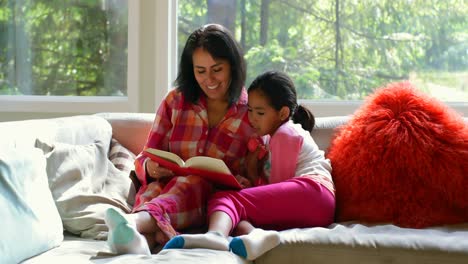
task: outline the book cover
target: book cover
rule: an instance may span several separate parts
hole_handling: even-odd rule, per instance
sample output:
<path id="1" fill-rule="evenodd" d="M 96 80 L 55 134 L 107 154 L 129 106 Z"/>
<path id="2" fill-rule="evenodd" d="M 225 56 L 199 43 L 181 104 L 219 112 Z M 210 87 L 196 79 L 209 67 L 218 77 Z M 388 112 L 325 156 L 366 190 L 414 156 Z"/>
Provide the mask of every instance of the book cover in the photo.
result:
<path id="1" fill-rule="evenodd" d="M 175 175 L 185 176 L 188 175 L 196 175 L 202 177 L 216 185 L 233 189 L 240 189 L 242 188 L 223 160 L 205 156 L 195 156 L 185 161 L 177 155 L 170 152 L 152 148 L 145 149 L 145 154 L 154 161 L 167 168 L 173 171 Z"/>

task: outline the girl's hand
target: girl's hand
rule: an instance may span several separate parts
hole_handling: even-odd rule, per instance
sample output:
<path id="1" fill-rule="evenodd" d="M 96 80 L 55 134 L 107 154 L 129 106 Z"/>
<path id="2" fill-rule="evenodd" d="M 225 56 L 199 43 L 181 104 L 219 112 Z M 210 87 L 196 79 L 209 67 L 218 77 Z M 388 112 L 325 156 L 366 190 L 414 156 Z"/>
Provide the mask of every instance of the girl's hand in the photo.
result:
<path id="1" fill-rule="evenodd" d="M 258 156 L 260 151 L 259 147 L 253 151 L 248 151 L 246 156 L 245 159 L 245 163 L 246 175 L 248 179 L 252 182 L 256 182 L 258 180 L 259 174 L 259 169 L 262 165 L 262 161 L 258 159 Z"/>
<path id="2" fill-rule="evenodd" d="M 262 182 L 262 176 L 263 172 L 262 172 L 264 164 L 268 157 L 268 151 L 263 143 L 262 139 L 257 137 L 253 137 L 249 139 L 247 145 L 248 151 L 245 157 L 245 173 L 247 178 L 251 181 L 252 185 L 256 185 Z"/>
<path id="3" fill-rule="evenodd" d="M 167 180 L 175 175 L 174 174 L 171 170 L 170 170 L 166 168 L 162 167 L 156 162 L 150 159 L 149 158 L 146 162 L 146 170 L 147 176 L 153 179 L 158 180 Z"/>
<path id="4" fill-rule="evenodd" d="M 242 176 L 238 175 L 236 175 L 236 179 L 242 187 L 243 188 L 253 187 L 252 186 L 252 184 L 250 180 Z"/>

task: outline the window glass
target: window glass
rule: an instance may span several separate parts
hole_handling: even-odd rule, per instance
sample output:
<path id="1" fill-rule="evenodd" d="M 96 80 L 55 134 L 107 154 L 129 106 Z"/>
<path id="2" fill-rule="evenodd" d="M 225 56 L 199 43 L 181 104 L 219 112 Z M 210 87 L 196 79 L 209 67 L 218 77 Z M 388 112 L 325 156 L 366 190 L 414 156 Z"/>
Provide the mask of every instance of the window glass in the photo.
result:
<path id="1" fill-rule="evenodd" d="M 72 1 L 54 0 L 0 0 L 0 95 L 83 96 L 127 96 L 127 29 L 128 11 L 127 0 L 76 0 Z"/>
<path id="2" fill-rule="evenodd" d="M 468 102 L 468 2 L 461 0 L 444 0 L 436 1 L 414 0 L 268 0 L 178 0 L 178 50 L 180 54 L 189 33 L 205 23 L 220 23 L 232 30 L 243 48 L 248 65 L 247 87 L 260 72 L 273 69 L 286 71 L 294 80 L 301 99 L 342 101 L 347 100 L 360 100 L 377 88 L 395 81 L 410 80 L 420 89 L 442 100 L 452 102 Z"/>

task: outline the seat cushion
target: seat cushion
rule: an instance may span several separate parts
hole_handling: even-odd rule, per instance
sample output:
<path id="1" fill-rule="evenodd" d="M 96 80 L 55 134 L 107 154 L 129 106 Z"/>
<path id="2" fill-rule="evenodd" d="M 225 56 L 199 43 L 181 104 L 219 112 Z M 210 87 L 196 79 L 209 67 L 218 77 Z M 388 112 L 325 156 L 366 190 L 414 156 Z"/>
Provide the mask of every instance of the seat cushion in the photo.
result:
<path id="1" fill-rule="evenodd" d="M 254 261 L 258 264 L 302 263 L 306 264 L 325 263 L 330 264 L 347 263 L 404 264 L 408 263 L 417 264 L 437 264 L 442 263 L 461 264 L 466 263 L 468 256 L 468 224 L 422 229 L 403 228 L 388 224 L 365 225 L 354 222 L 335 223 L 327 228 L 318 227 L 286 230 L 280 232 L 281 244 Z"/>
<path id="2" fill-rule="evenodd" d="M 163 250 L 158 253 L 154 253 L 149 256 L 145 255 L 129 254 L 118 255 L 111 252 L 105 240 L 101 241 L 81 238 L 66 234 L 65 239 L 61 246 L 53 249 L 22 263 L 23 264 L 52 263 L 89 263 L 112 264 L 129 264 L 152 263 L 163 263 L 194 264 L 218 263 L 227 264 L 252 264 L 252 262 L 242 258 L 229 251 L 224 251 L 205 249 L 177 249 Z"/>

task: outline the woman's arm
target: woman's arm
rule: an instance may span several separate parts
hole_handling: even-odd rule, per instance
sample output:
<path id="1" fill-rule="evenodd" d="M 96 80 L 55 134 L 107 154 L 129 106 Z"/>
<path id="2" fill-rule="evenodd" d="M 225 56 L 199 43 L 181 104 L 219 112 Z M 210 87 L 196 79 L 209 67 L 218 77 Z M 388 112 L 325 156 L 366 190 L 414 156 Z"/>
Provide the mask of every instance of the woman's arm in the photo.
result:
<path id="1" fill-rule="evenodd" d="M 147 147 L 162 149 L 168 149 L 168 142 L 171 129 L 173 125 L 171 122 L 172 110 L 170 106 L 170 102 L 172 93 L 170 93 L 160 105 L 157 112 L 150 132 L 149 133 L 148 138 L 143 149 L 149 148 Z M 142 185 L 146 185 L 150 181 L 166 176 L 171 176 L 172 172 L 171 171 L 161 167 L 156 163 L 150 160 L 143 152 L 140 152 L 135 161 L 135 172 L 138 179 Z"/>

